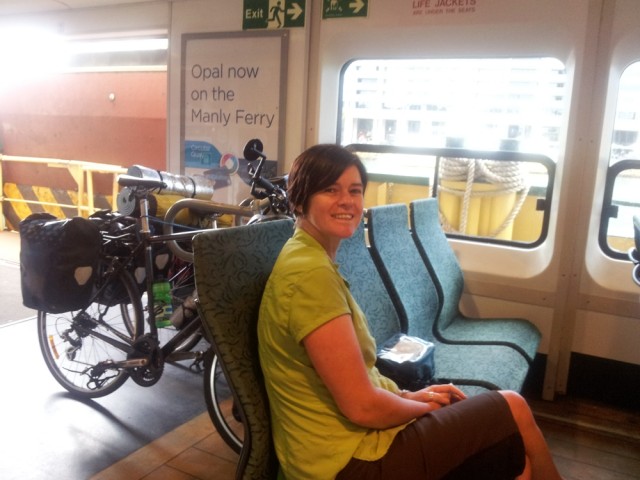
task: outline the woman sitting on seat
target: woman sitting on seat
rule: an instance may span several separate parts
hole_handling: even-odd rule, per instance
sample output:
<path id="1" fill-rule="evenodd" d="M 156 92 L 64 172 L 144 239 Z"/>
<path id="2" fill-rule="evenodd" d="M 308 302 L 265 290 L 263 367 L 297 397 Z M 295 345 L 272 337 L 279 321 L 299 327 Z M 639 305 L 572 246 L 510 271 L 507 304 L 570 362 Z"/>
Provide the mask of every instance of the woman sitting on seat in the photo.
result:
<path id="1" fill-rule="evenodd" d="M 264 291 L 258 325 L 259 353 L 270 403 L 274 442 L 283 473 L 287 479 L 416 479 L 527 478 L 551 480 L 560 478 L 543 437 L 525 400 L 517 393 L 508 391 L 490 392 L 466 399 L 463 392 L 451 384 L 430 386 L 415 392 L 401 391 L 393 381 L 381 375 L 375 366 L 376 345 L 368 330 L 366 319 L 353 298 L 334 261 L 340 241 L 351 236 L 357 228 L 363 213 L 363 197 L 367 182 L 366 170 L 357 156 L 337 145 L 318 145 L 308 149 L 297 158 L 289 174 L 289 199 L 296 217 L 296 231 L 281 252 Z"/>

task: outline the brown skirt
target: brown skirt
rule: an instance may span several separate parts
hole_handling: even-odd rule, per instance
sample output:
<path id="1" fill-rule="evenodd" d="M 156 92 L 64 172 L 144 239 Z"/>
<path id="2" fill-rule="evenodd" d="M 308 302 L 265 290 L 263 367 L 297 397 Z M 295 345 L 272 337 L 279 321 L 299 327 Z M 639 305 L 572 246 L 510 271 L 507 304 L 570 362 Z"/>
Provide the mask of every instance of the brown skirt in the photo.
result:
<path id="1" fill-rule="evenodd" d="M 340 480 L 374 479 L 410 480 L 414 479 L 427 480 L 444 479 L 448 480 L 513 479 L 523 471 L 525 463 L 523 442 L 505 399 L 497 392 L 488 392 L 462 401 L 428 414 L 409 425 L 397 435 L 385 456 L 374 462 L 352 459 L 336 478 Z"/>

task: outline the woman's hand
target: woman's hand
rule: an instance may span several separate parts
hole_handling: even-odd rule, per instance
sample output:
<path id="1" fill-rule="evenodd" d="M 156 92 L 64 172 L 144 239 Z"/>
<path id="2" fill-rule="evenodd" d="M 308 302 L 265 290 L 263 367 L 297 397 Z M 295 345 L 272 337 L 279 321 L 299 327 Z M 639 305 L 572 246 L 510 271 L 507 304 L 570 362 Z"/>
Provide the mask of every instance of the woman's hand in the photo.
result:
<path id="1" fill-rule="evenodd" d="M 405 398 L 426 403 L 433 403 L 438 405 L 438 407 L 446 406 L 457 402 L 466 398 L 466 395 L 460 390 L 452 384 L 444 384 L 442 385 L 433 385 L 417 391 L 415 392 L 404 392 L 402 396 Z"/>

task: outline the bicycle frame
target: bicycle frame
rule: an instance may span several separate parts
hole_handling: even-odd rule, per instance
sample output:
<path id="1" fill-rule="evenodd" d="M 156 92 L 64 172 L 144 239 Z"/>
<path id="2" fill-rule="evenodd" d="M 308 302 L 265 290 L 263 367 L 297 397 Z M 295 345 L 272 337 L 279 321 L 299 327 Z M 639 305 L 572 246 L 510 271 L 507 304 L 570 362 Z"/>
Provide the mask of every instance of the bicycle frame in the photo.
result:
<path id="1" fill-rule="evenodd" d="M 119 261 L 114 264 L 108 273 L 109 277 L 113 278 L 122 270 L 126 269 L 132 258 L 136 257 L 140 251 L 144 250 L 144 260 L 145 280 L 147 297 L 145 322 L 148 326 L 144 329 L 155 338 L 159 337 L 156 323 L 155 300 L 153 292 L 154 272 L 153 245 L 184 240 L 190 240 L 196 234 L 205 230 L 194 230 L 185 232 L 157 235 L 152 234 L 149 210 L 148 192 L 162 186 L 162 182 L 134 177 L 121 176 L 119 180 L 121 185 L 140 188 L 144 193 L 136 194 L 140 209 L 140 216 L 136 221 L 137 227 L 140 237 L 140 242 L 130 251 L 126 257 L 119 257 Z M 168 341 L 160 347 L 163 359 L 173 361 L 192 359 L 198 359 L 204 353 L 191 351 L 181 352 L 175 352 L 178 346 L 185 340 L 195 334 L 200 327 L 200 322 L 194 321 L 186 325 L 181 329 Z M 81 325 L 74 327 L 83 335 L 97 338 L 130 355 L 136 353 L 135 341 L 142 336 L 144 332 L 137 332 L 133 339 L 129 338 L 107 324 L 101 322 L 101 318 L 97 320 L 119 339 L 112 338 Z M 110 364 L 109 368 L 133 368 L 144 367 L 149 364 L 149 358 L 134 358 Z M 95 294 L 95 298 L 99 297 L 108 286 L 110 282 L 106 282 Z M 115 237 L 111 240 L 120 240 Z"/>
<path id="2" fill-rule="evenodd" d="M 144 247 L 144 262 L 147 299 L 147 316 L 146 320 L 151 334 L 157 336 L 158 328 L 156 324 L 156 315 L 154 307 L 155 301 L 153 291 L 154 275 L 153 244 L 166 244 L 171 248 L 170 244 L 176 244 L 181 240 L 191 240 L 194 235 L 205 230 L 196 230 L 158 235 L 152 235 L 148 199 L 146 193 L 138 196 L 140 210 L 139 231 L 141 238 L 141 243 Z M 192 322 L 178 332 L 173 338 L 160 348 L 165 358 L 172 354 L 174 350 L 180 342 L 196 332 L 199 327 L 199 322 Z M 120 185 L 148 190 L 163 187 L 163 182 L 155 180 L 143 179 L 137 177 L 119 176 Z M 195 352 L 185 352 L 180 355 L 180 359 L 193 358 Z M 178 255 L 181 259 L 193 263 L 188 258 Z M 178 360 L 174 356 L 171 360 Z M 135 254 L 136 249 L 131 255 Z"/>
<path id="3" fill-rule="evenodd" d="M 159 237 L 165 239 L 167 245 L 176 256 L 190 263 L 193 263 L 193 253 L 182 248 L 177 242 L 183 239 L 190 238 L 201 230 L 197 230 L 183 233 L 174 233 L 173 229 L 177 215 L 183 210 L 186 209 L 193 211 L 200 215 L 230 214 L 239 217 L 244 217 L 251 218 L 262 213 L 267 208 L 270 206 L 270 201 L 267 197 L 263 199 L 253 199 L 248 206 L 237 206 L 211 201 L 196 199 L 183 199 L 176 202 L 168 209 L 165 215 L 165 222 L 163 227 L 165 235 Z"/>

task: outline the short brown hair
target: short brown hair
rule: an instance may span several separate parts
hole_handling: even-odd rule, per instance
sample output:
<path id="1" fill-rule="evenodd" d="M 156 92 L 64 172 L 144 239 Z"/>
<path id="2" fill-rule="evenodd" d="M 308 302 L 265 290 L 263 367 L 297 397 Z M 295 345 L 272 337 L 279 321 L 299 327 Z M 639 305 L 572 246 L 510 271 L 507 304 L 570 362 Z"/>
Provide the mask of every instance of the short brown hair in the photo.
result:
<path id="1" fill-rule="evenodd" d="M 351 166 L 356 166 L 359 171 L 364 193 L 369 179 L 365 167 L 357 155 L 344 147 L 333 144 L 320 144 L 311 147 L 300 154 L 295 160 L 288 176 L 288 198 L 292 211 L 296 214 L 305 213 L 312 195 L 334 184 L 346 169 Z M 296 207 L 301 207 L 303 211 L 297 211 Z"/>

